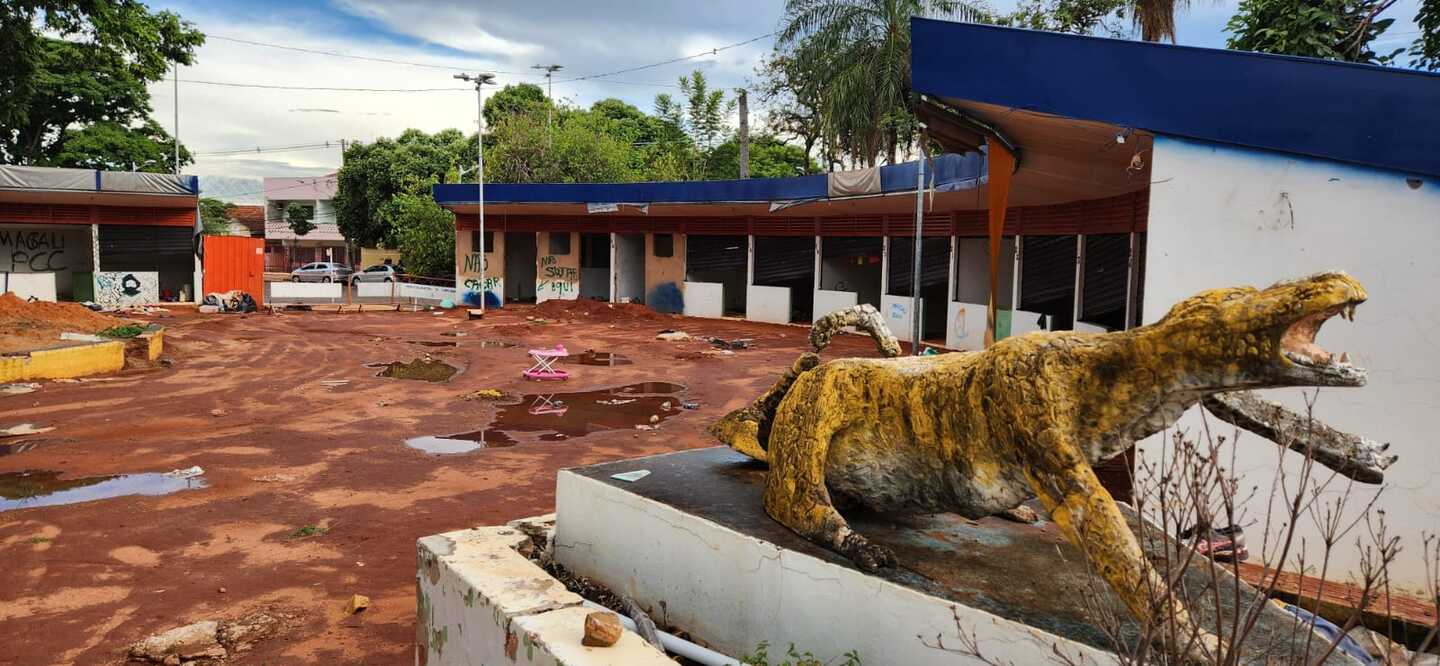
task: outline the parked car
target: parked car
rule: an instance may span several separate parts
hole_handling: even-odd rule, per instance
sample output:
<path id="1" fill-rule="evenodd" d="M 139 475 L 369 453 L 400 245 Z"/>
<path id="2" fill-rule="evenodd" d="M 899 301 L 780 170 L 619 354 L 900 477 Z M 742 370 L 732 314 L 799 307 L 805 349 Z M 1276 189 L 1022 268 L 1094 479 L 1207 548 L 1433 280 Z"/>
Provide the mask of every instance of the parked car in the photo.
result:
<path id="1" fill-rule="evenodd" d="M 291 271 L 291 282 L 340 282 L 348 280 L 353 272 L 350 268 L 336 262 L 313 262 Z"/>
<path id="2" fill-rule="evenodd" d="M 351 283 L 372 282 L 384 282 L 389 283 L 398 282 L 405 272 L 403 268 L 392 264 L 380 264 L 371 266 L 353 275 Z"/>

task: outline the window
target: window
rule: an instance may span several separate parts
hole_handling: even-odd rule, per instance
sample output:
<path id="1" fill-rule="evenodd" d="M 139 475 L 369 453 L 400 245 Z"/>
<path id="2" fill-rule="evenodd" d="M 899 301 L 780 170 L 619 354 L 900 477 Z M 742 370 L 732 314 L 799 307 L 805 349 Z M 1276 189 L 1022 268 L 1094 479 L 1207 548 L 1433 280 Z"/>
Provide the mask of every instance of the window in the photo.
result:
<path id="1" fill-rule="evenodd" d="M 571 251 L 571 234 L 568 232 L 552 232 L 548 234 L 548 254 L 553 255 L 569 255 Z"/>
<path id="2" fill-rule="evenodd" d="M 673 234 L 661 234 L 657 233 L 653 235 L 653 255 L 656 257 L 672 257 L 674 252 Z"/>
<path id="3" fill-rule="evenodd" d="M 494 253 L 494 233 L 491 229 L 484 232 L 484 252 L 489 253 Z M 480 233 L 478 228 L 471 230 L 470 251 L 475 252 L 479 251 L 480 245 Z"/>

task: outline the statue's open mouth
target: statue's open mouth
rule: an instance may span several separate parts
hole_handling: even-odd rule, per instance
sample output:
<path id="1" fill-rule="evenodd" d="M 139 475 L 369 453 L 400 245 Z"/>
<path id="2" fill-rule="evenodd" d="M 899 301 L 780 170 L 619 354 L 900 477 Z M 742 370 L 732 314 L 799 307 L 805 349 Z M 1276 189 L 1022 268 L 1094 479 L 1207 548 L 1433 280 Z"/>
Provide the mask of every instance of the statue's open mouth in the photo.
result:
<path id="1" fill-rule="evenodd" d="M 1292 373 L 1304 376 L 1312 385 L 1333 386 L 1363 386 L 1366 381 L 1366 369 L 1352 365 L 1347 353 L 1336 355 L 1316 344 L 1315 339 L 1324 323 L 1336 315 L 1340 315 L 1353 322 L 1357 307 L 1364 299 L 1353 300 L 1301 317 L 1283 331 L 1280 341 L 1281 355 L 1289 362 Z"/>

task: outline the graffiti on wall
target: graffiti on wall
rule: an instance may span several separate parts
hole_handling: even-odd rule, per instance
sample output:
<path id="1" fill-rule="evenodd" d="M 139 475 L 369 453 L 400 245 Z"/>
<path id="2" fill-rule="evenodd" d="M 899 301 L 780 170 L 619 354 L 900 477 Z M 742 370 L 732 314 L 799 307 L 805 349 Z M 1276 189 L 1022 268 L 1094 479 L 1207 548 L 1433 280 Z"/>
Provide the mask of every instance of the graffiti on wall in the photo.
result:
<path id="1" fill-rule="evenodd" d="M 56 272 L 68 272 L 76 262 L 78 253 L 89 251 L 88 244 L 82 242 L 85 238 L 78 232 L 39 230 L 0 229 L 0 272 L 27 273 Z"/>
<path id="2" fill-rule="evenodd" d="M 503 291 L 503 276 L 493 275 L 482 275 L 488 268 L 488 258 L 478 252 L 471 252 L 464 256 L 460 265 L 460 278 L 457 283 L 461 303 L 474 306 L 484 303 L 486 307 L 500 307 L 501 303 L 500 295 Z"/>
<path id="3" fill-rule="evenodd" d="M 578 298 L 579 276 L 579 271 L 576 267 L 560 265 L 556 256 L 552 255 L 546 255 L 539 258 L 539 274 L 536 287 L 537 297 L 537 302 L 552 299 L 567 299 L 572 300 Z"/>
<path id="4" fill-rule="evenodd" d="M 95 285 L 95 301 L 105 307 L 115 307 L 134 304 L 154 303 L 159 301 L 158 272 L 130 272 L 120 271 L 118 272 L 98 272 L 94 273 Z"/>

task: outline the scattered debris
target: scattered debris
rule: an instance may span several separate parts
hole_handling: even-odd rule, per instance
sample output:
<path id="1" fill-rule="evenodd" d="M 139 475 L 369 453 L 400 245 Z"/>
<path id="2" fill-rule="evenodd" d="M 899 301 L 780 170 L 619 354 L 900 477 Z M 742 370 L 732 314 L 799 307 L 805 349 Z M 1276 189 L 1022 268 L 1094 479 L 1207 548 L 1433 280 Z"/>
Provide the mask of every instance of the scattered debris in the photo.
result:
<path id="1" fill-rule="evenodd" d="M 637 424 L 633 427 L 637 430 L 644 431 L 650 431 L 657 430 L 657 426 L 646 424 Z"/>
<path id="2" fill-rule="evenodd" d="M 644 478 L 650 475 L 651 471 L 642 469 L 629 472 L 619 473 L 611 475 L 611 478 L 622 481 L 629 482 L 634 482 Z"/>
<path id="3" fill-rule="evenodd" d="M 226 313 L 236 312 L 241 313 L 247 313 L 256 312 L 257 308 L 254 298 L 244 290 L 232 290 L 224 292 L 209 293 L 202 302 L 201 306 L 215 306 L 219 312 Z"/>
<path id="4" fill-rule="evenodd" d="M 0 395 L 19 395 L 34 392 L 40 388 L 40 384 L 36 383 L 12 383 L 0 385 Z"/>
<path id="5" fill-rule="evenodd" d="M 714 358 L 719 357 L 734 356 L 735 352 L 731 350 L 725 349 L 724 350 L 711 349 L 699 352 L 701 356 Z"/>
<path id="6" fill-rule="evenodd" d="M 482 400 L 499 400 L 505 395 L 500 390 L 491 388 L 472 391 L 461 395 L 460 398 L 467 401 Z"/>
<path id="7" fill-rule="evenodd" d="M 481 319 L 484 317 L 484 311 L 477 309 L 467 309 L 467 318 L 472 320 Z"/>
<path id="8" fill-rule="evenodd" d="M 658 415 L 656 415 L 652 414 L 649 419 L 649 422 L 652 424 L 658 423 L 660 419 Z"/>
<path id="9" fill-rule="evenodd" d="M 318 383 L 324 386 L 331 388 L 348 385 L 351 380 L 320 380 Z"/>
<path id="10" fill-rule="evenodd" d="M 598 400 L 597 399 L 596 404 L 611 406 L 622 405 L 635 402 L 636 398 L 624 399 L 616 399 Z"/>
<path id="11" fill-rule="evenodd" d="M 31 423 L 22 423 L 5 428 L 0 429 L 0 437 L 9 437 L 38 434 L 53 431 L 55 427 L 38 427 Z"/>
<path id="12" fill-rule="evenodd" d="M 705 339 L 717 348 L 726 349 L 747 349 L 754 342 L 754 338 L 739 338 L 731 340 L 727 340 L 723 338 L 711 336 Z"/>
<path id="13" fill-rule="evenodd" d="M 590 647 L 609 647 L 618 642 L 623 633 L 623 627 L 617 615 L 609 610 L 590 612 L 584 619 L 584 632 L 582 640 L 582 645 Z"/>
<path id="14" fill-rule="evenodd" d="M 98 342 L 107 341 L 107 338 L 97 334 L 87 334 L 67 331 L 61 333 L 59 339 L 63 341 Z"/>
<path id="15" fill-rule="evenodd" d="M 227 651 L 218 639 L 219 623 L 213 620 L 205 620 L 173 629 L 141 640 L 131 647 L 129 653 L 132 658 L 146 660 L 155 663 L 174 664 L 203 659 L 224 659 L 227 655 Z"/>
<path id="16" fill-rule="evenodd" d="M 664 341 L 673 342 L 687 341 L 693 339 L 688 333 L 681 331 L 667 329 L 661 331 L 656 335 L 656 339 Z"/>
<path id="17" fill-rule="evenodd" d="M 684 409 L 691 410 L 695 410 L 699 409 L 700 405 L 698 402 L 692 401 L 682 401 L 681 405 Z"/>
<path id="18" fill-rule="evenodd" d="M 288 474 L 271 474 L 258 477 L 252 477 L 253 481 L 269 483 L 281 483 L 295 481 L 298 477 Z"/>
<path id="19" fill-rule="evenodd" d="M 213 417 L 222 417 L 228 415 L 228 411 L 224 409 L 220 408 L 210 409 L 209 414 Z"/>
<path id="20" fill-rule="evenodd" d="M 204 475 L 204 470 L 199 466 L 192 466 L 188 468 L 174 470 L 164 473 L 164 476 L 177 479 L 191 479 Z"/>
<path id="21" fill-rule="evenodd" d="M 368 608 L 370 604 L 370 599 L 366 596 L 358 594 L 353 594 L 346 606 L 346 615 L 352 615 L 362 611 Z"/>

